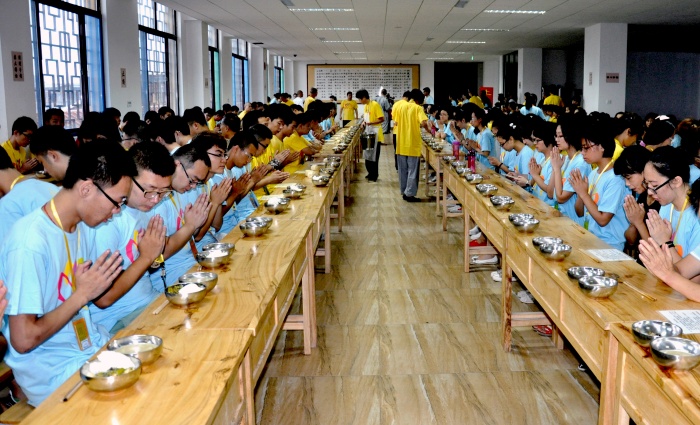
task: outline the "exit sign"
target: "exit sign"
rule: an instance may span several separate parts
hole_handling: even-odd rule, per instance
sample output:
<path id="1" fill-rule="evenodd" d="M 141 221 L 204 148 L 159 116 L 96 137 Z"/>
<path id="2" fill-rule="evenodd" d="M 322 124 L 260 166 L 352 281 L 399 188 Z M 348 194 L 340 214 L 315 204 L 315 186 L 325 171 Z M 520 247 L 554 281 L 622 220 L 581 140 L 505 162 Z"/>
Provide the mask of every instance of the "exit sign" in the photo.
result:
<path id="1" fill-rule="evenodd" d="M 620 78 L 619 73 L 606 73 L 606 83 L 619 83 Z"/>

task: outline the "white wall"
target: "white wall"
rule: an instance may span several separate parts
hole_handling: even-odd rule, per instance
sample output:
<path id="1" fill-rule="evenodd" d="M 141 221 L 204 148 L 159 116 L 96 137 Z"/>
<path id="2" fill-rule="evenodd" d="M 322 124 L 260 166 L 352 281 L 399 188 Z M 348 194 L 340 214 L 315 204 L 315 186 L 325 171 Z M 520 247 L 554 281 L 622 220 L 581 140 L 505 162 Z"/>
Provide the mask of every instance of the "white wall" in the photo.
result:
<path id="1" fill-rule="evenodd" d="M 189 108 L 196 106 L 206 107 L 210 105 L 209 82 L 208 29 L 207 24 L 197 20 L 187 20 L 183 19 L 180 44 L 182 51 L 182 74 L 180 79 L 180 83 L 182 88 L 182 107 Z M 184 113 L 183 109 L 180 113 Z"/>
<path id="2" fill-rule="evenodd" d="M 500 64 L 499 60 L 494 60 L 492 61 L 487 61 L 483 62 L 483 86 L 488 87 L 493 87 L 494 91 L 493 97 L 495 103 L 497 100 L 498 93 L 501 93 L 500 87 L 501 85 L 502 74 L 500 71 Z"/>
<path id="3" fill-rule="evenodd" d="M 31 38 L 29 23 L 29 6 L 27 0 L 3 0 L 2 11 L 0 15 L 0 142 L 8 139 L 11 132 L 11 126 L 15 119 L 21 116 L 28 116 L 37 121 L 37 108 L 35 100 L 35 93 Z M 24 81 L 13 81 L 13 72 L 11 51 L 22 52 L 24 65 Z"/>
<path id="4" fill-rule="evenodd" d="M 523 48 L 518 50 L 518 87 L 517 94 L 519 103 L 524 103 L 524 93 L 533 93 L 537 94 L 539 102 L 542 84 L 542 49 L 538 48 Z"/>
<path id="5" fill-rule="evenodd" d="M 285 58 L 284 61 L 284 70 L 285 82 L 284 80 L 285 87 L 284 91 L 290 94 L 295 90 L 295 69 L 293 61 Z"/>
<path id="6" fill-rule="evenodd" d="M 607 23 L 593 25 L 585 29 L 584 62 L 583 107 L 588 111 L 598 111 L 612 114 L 625 109 L 627 57 L 627 24 L 613 24 Z M 619 73 L 619 83 L 606 83 L 606 73 Z"/>
<path id="7" fill-rule="evenodd" d="M 129 111 L 135 111 L 142 116 L 141 79 L 139 57 L 139 37 L 137 0 L 102 0 L 104 45 L 105 82 L 106 100 L 105 105 L 115 107 L 124 114 Z M 121 87 L 120 68 L 126 68 L 126 87 Z"/>

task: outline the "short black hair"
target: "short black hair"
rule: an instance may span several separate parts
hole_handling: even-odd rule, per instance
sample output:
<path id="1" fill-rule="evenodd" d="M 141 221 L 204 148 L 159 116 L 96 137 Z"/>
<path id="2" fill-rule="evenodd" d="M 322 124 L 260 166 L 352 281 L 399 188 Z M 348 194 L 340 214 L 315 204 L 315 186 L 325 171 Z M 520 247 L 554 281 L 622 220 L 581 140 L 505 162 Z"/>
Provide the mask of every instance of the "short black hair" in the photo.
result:
<path id="1" fill-rule="evenodd" d="M 318 119 L 317 115 L 313 113 L 309 112 L 305 112 L 307 113 L 302 113 L 297 115 L 295 119 L 297 123 L 297 125 L 302 125 L 307 124 L 313 121 Z"/>
<path id="2" fill-rule="evenodd" d="M 583 132 L 583 138 L 592 144 L 599 145 L 604 149 L 603 156 L 605 158 L 611 158 L 613 157 L 616 145 L 614 141 L 614 138 L 605 124 L 601 122 L 597 122 L 589 118 Z"/>
<path id="3" fill-rule="evenodd" d="M 73 156 L 78 149 L 77 145 L 70 133 L 61 126 L 42 126 L 33 134 L 30 146 L 31 153 L 36 156 L 44 155 L 51 150 L 56 151 L 67 156 Z"/>
<path id="4" fill-rule="evenodd" d="M 662 146 L 652 152 L 649 161 L 657 172 L 669 179 L 672 179 L 679 176 L 684 183 L 689 183 L 690 175 L 689 165 L 687 160 L 679 149 L 671 146 Z"/>
<path id="5" fill-rule="evenodd" d="M 580 151 L 582 146 L 582 120 L 577 118 L 573 115 L 565 115 L 558 119 L 557 125 L 561 127 L 561 131 L 564 139 L 568 145 L 572 146 L 576 151 Z"/>
<path id="6" fill-rule="evenodd" d="M 174 118 L 173 123 L 174 121 L 174 126 L 175 130 L 186 136 L 190 135 L 190 130 L 188 124 L 184 118 L 179 116 L 172 116 L 169 118 Z"/>
<path id="7" fill-rule="evenodd" d="M 202 126 L 208 125 L 203 112 L 197 108 L 192 108 L 190 109 L 186 109 L 182 117 L 188 125 L 192 125 L 193 123 L 197 123 Z"/>
<path id="8" fill-rule="evenodd" d="M 174 160 L 165 147 L 159 143 L 151 142 L 143 142 L 135 145 L 127 152 L 132 158 L 137 170 L 143 170 L 152 172 L 157 175 L 164 177 L 168 177 L 173 175 L 175 171 L 175 164 Z"/>
<path id="9" fill-rule="evenodd" d="M 130 120 L 124 125 L 122 130 L 125 135 L 130 136 L 138 136 L 143 130 L 146 126 L 146 122 L 139 120 Z M 150 121 L 153 123 L 160 121 L 160 119 L 156 121 Z"/>
<path id="10" fill-rule="evenodd" d="M 158 109 L 158 111 L 159 116 L 161 116 L 161 117 L 169 113 L 172 115 L 174 115 L 174 111 L 170 107 L 164 106 Z"/>
<path id="11" fill-rule="evenodd" d="M 149 122 L 148 121 L 152 122 L 156 121 L 160 119 L 160 115 L 156 111 L 150 110 L 145 113 L 143 121 Z"/>
<path id="12" fill-rule="evenodd" d="M 411 98 L 411 91 L 405 91 L 402 96 L 403 97 L 404 97 L 410 100 Z"/>
<path id="13" fill-rule="evenodd" d="M 279 118 L 283 120 L 287 124 L 289 119 L 290 121 L 294 115 L 289 106 L 285 104 L 281 104 L 272 104 L 267 106 L 265 110 L 271 121 Z"/>
<path id="14" fill-rule="evenodd" d="M 624 149 L 619 157 L 614 164 L 614 174 L 625 177 L 635 174 L 639 174 L 643 173 L 644 167 L 649 161 L 651 156 L 651 152 L 642 146 L 637 145 L 633 145 Z"/>
<path id="15" fill-rule="evenodd" d="M 123 177 L 133 177 L 137 174 L 134 162 L 127 152 L 118 143 L 110 141 L 85 144 L 71 157 L 62 186 L 71 190 L 79 180 L 91 180 L 104 189 L 116 185 Z"/>
<path id="16" fill-rule="evenodd" d="M 303 107 L 299 105 L 295 104 L 294 104 L 290 106 L 290 109 L 293 111 L 298 111 L 303 112 Z"/>
<path id="17" fill-rule="evenodd" d="M 316 94 L 318 93 L 317 88 L 313 87 L 309 90 L 310 95 L 311 94 Z"/>
<path id="18" fill-rule="evenodd" d="M 271 131 L 267 126 L 261 124 L 257 124 L 252 126 L 248 129 L 248 133 L 254 136 L 259 144 L 261 140 L 271 139 L 273 135 Z"/>
<path id="19" fill-rule="evenodd" d="M 424 87 L 422 91 L 424 91 L 430 93 L 431 91 L 429 87 Z"/>
<path id="20" fill-rule="evenodd" d="M 251 130 L 246 132 L 239 132 L 230 140 L 228 148 L 230 149 L 236 146 L 241 149 L 245 149 L 249 146 L 252 145 L 257 149 L 259 145 L 258 141 Z"/>
<path id="21" fill-rule="evenodd" d="M 228 127 L 232 130 L 236 132 L 239 132 L 241 128 L 241 121 L 239 117 L 235 114 L 233 113 L 228 113 L 224 115 L 224 117 L 221 123 Z"/>
<path id="22" fill-rule="evenodd" d="M 0 170 L 12 169 L 16 169 L 15 168 L 14 164 L 7 153 L 4 149 L 0 149 Z"/>
<path id="23" fill-rule="evenodd" d="M 622 133 L 626 130 L 629 129 L 632 135 L 640 136 L 643 132 L 644 123 L 642 119 L 638 114 L 630 112 L 623 112 L 621 118 L 616 118 L 612 120 L 612 124 L 614 133 L 613 135 L 616 136 Z"/>
<path id="24" fill-rule="evenodd" d="M 204 162 L 207 167 L 211 167 L 211 162 L 209 156 L 206 151 L 199 148 L 198 145 L 190 143 L 181 147 L 173 154 L 173 158 L 181 162 L 185 168 L 192 166 L 196 162 L 200 160 Z"/>
<path id="25" fill-rule="evenodd" d="M 425 96 L 421 90 L 417 89 L 412 89 L 410 99 L 412 100 L 419 105 L 423 103 L 425 99 Z"/>
<path id="26" fill-rule="evenodd" d="M 199 134 L 193 138 L 190 144 L 194 144 L 200 149 L 204 150 L 205 152 L 212 148 L 212 147 L 217 146 L 225 151 L 227 147 L 226 140 L 219 134 L 207 132 Z"/>
<path id="27" fill-rule="evenodd" d="M 37 125 L 35 121 L 31 118 L 24 116 L 18 118 L 13 122 L 12 129 L 12 134 L 16 131 L 20 133 L 31 130 L 33 132 L 37 130 Z"/>
<path id="28" fill-rule="evenodd" d="M 49 124 L 48 123 L 52 117 L 56 116 L 60 117 L 62 121 L 65 120 L 65 114 L 63 110 L 56 108 L 49 108 L 44 112 L 43 116 L 43 120 L 45 124 Z"/>
<path id="29" fill-rule="evenodd" d="M 161 137 L 166 144 L 171 144 L 176 142 L 175 133 L 179 119 L 180 118 L 172 115 L 164 120 L 153 122 L 148 126 L 149 131 L 151 140 L 156 141 L 157 137 Z"/>
<path id="30" fill-rule="evenodd" d="M 669 138 L 672 137 L 675 131 L 675 126 L 671 122 L 667 120 L 663 120 L 655 119 L 652 123 L 648 128 L 644 137 L 644 141 L 645 145 L 649 145 L 654 146 L 658 145 L 662 143 Z"/>
<path id="31" fill-rule="evenodd" d="M 242 122 L 242 128 L 244 131 L 257 124 L 258 124 L 258 119 L 262 117 L 267 116 L 263 111 L 257 110 L 252 110 L 254 111 L 247 112 L 245 116 L 243 117 Z"/>
<path id="32" fill-rule="evenodd" d="M 543 140 L 546 146 L 550 146 L 550 147 L 555 145 L 555 137 L 556 125 L 553 123 L 542 121 L 537 122 L 533 128 L 532 134 L 539 139 Z"/>
<path id="33" fill-rule="evenodd" d="M 123 117 L 122 121 L 124 122 L 128 122 L 141 119 L 139 114 L 137 112 L 133 111 L 128 111 Z"/>
<path id="34" fill-rule="evenodd" d="M 117 117 L 121 118 L 122 115 L 120 111 L 116 108 L 112 107 L 109 107 L 104 109 L 103 114 L 109 117 L 113 118 L 117 118 Z"/>
<path id="35" fill-rule="evenodd" d="M 359 99 L 369 99 L 369 94 L 367 90 L 363 89 L 356 91 L 355 97 Z"/>

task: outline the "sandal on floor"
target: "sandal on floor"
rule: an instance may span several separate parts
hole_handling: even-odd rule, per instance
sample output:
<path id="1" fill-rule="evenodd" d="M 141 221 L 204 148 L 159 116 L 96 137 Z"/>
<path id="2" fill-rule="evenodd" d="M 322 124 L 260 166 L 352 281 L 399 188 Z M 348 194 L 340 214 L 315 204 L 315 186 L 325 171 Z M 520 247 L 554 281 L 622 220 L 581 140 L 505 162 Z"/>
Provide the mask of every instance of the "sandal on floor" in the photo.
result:
<path id="1" fill-rule="evenodd" d="M 546 337 L 551 337 L 553 332 L 552 327 L 547 325 L 534 325 L 536 326 L 532 326 L 533 330 L 540 335 Z"/>

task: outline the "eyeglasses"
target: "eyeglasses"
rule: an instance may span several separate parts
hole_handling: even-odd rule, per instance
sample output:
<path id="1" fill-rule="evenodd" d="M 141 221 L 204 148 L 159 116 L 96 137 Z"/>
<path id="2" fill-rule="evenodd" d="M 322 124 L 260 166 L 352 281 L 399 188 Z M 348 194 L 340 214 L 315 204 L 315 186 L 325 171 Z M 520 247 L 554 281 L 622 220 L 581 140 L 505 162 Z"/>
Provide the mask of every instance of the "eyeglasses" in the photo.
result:
<path id="1" fill-rule="evenodd" d="M 187 178 L 191 185 L 203 185 L 204 183 L 203 181 L 199 180 L 195 180 L 191 178 L 187 172 L 185 167 L 184 164 L 180 163 L 181 166 Z"/>
<path id="2" fill-rule="evenodd" d="M 252 160 L 253 156 L 251 153 L 246 150 L 242 150 L 242 152 L 246 155 L 249 160 Z"/>
<path id="3" fill-rule="evenodd" d="M 596 146 L 598 146 L 595 144 L 590 144 L 586 145 L 583 145 L 581 151 L 587 151 L 591 149 Z"/>
<path id="4" fill-rule="evenodd" d="M 33 135 L 32 133 L 23 133 L 21 134 L 27 138 L 27 139 L 31 139 Z"/>
<path id="5" fill-rule="evenodd" d="M 658 194 L 658 190 L 669 183 L 673 179 L 667 179 L 665 182 L 655 187 L 653 187 L 649 186 L 648 182 L 644 181 L 643 183 L 649 192 L 650 191 L 655 194 Z"/>
<path id="6" fill-rule="evenodd" d="M 169 189 L 161 190 L 146 190 L 132 177 L 133 183 L 143 192 L 145 199 L 154 199 L 163 197 L 169 194 L 173 191 Z"/>
<path id="7" fill-rule="evenodd" d="M 115 200 L 106 193 L 98 184 L 93 181 L 93 183 L 104 196 L 113 204 L 115 208 L 120 209 L 127 203 L 127 199 L 128 199 L 126 196 L 122 197 L 120 202 L 115 201 Z"/>
<path id="8" fill-rule="evenodd" d="M 228 153 L 224 153 L 218 154 L 220 153 L 206 152 L 210 155 L 219 158 L 228 159 L 229 156 Z"/>

